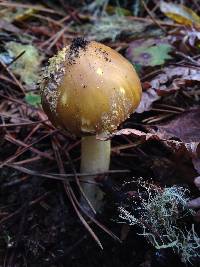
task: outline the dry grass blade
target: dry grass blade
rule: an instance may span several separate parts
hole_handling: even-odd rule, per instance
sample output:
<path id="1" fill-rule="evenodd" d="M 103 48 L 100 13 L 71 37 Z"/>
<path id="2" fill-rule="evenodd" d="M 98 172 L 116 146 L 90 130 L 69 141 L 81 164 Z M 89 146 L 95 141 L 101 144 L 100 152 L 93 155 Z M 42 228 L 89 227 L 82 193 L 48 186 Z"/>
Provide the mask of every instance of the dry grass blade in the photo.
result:
<path id="1" fill-rule="evenodd" d="M 20 162 L 17 162 L 13 163 L 5 163 L 4 165 L 8 167 L 12 168 L 21 172 L 27 174 L 34 176 L 36 176 L 46 178 L 63 181 L 66 181 L 66 177 L 69 181 L 74 181 L 74 174 L 57 174 L 47 173 L 43 173 L 40 171 L 36 171 L 20 166 L 19 167 Z M 85 176 L 87 177 L 91 175 L 93 176 L 94 174 L 88 173 L 77 173 L 77 175 L 78 177 Z M 83 181 L 81 178 L 79 178 L 80 182 L 93 183 L 97 184 L 95 183 L 97 182 L 93 182 L 90 180 L 86 180 L 85 177 Z M 97 175 L 103 175 L 104 173 L 95 173 L 96 176 Z M 131 171 L 124 171 L 122 172 L 118 172 L 121 173 L 127 173 Z M 116 173 L 116 171 L 113 172 L 111 171 L 108 173 L 105 174 L 113 173 Z"/>
<path id="2" fill-rule="evenodd" d="M 91 215 L 83 209 L 77 199 L 72 189 L 68 184 L 64 183 L 65 187 L 65 191 L 66 189 L 69 195 L 70 194 L 72 197 L 75 203 L 74 202 L 74 207 L 78 207 L 83 213 L 84 214 L 92 221 L 105 232 L 111 236 L 114 239 L 120 242 L 121 242 L 119 238 L 115 235 L 108 229 L 98 221 Z M 82 191 L 82 190 L 78 176 L 75 169 L 73 165 L 73 163 L 68 154 L 68 159 L 70 162 L 72 169 L 74 173 L 75 180 L 77 184 L 80 191 Z M 54 143 L 54 147 L 55 149 L 54 151 L 56 154 L 59 153 L 60 149 L 59 151 L 55 146 L 59 144 Z M 97 237 L 95 237 L 95 239 L 102 249 L 101 244 Z M 86 221 L 84 223 L 82 220 L 84 218 L 81 218 L 81 220 L 84 224 L 87 228 L 87 226 L 85 225 Z M 87 201 L 88 200 L 87 197 L 84 193 L 84 196 Z M 90 204 L 89 201 L 88 202 L 88 204 Z M 92 233 L 91 233 L 92 235 L 94 234 Z M 94 175 L 93 173 L 92 175 Z"/>
<path id="3" fill-rule="evenodd" d="M 47 134 L 40 138 L 34 142 L 30 144 L 25 146 L 25 143 L 22 144 L 22 146 L 23 148 L 19 150 L 15 153 L 16 154 L 7 159 L 1 164 L 0 163 L 0 167 L 1 167 L 7 163 L 11 162 L 18 157 L 28 150 L 30 149 L 31 151 L 32 146 L 36 144 L 47 137 L 51 135 L 53 133 L 47 133 Z M 41 153 L 40 151 L 38 155 L 41 157 Z M 9 139 L 10 137 L 7 137 L 7 140 L 10 141 L 10 139 Z M 16 139 L 15 142 L 17 142 Z M 6 140 L 6 135 L 5 138 Z M 46 152 L 45 154 L 47 155 Z M 52 159 L 54 158 L 49 158 Z M 19 142 L 18 144 L 20 144 Z M 33 149 L 32 151 L 34 151 Z M 35 151 L 36 153 L 36 150 Z"/>
<path id="4" fill-rule="evenodd" d="M 71 166 L 73 173 L 74 173 L 75 181 L 77 185 L 80 192 L 93 212 L 95 215 L 96 213 L 96 212 L 91 203 L 84 192 L 80 183 L 80 179 L 79 181 L 76 171 L 76 170 L 69 154 L 66 150 L 65 152 L 65 156 L 66 155 L 69 162 Z"/>
<path id="5" fill-rule="evenodd" d="M 80 209 L 81 209 L 83 213 L 85 213 L 90 220 L 92 221 L 100 228 L 109 235 L 115 240 L 121 243 L 121 240 L 114 234 L 102 224 L 92 216 L 83 209 L 80 204 L 75 197 L 74 193 L 73 192 L 72 190 L 71 192 L 76 202 L 76 203 L 79 208 Z"/>
<path id="6" fill-rule="evenodd" d="M 17 56 L 8 64 L 7 63 L 7 68 L 10 66 L 20 58 L 26 51 L 25 50 L 23 51 Z"/>
<path id="7" fill-rule="evenodd" d="M 54 160 L 54 158 L 53 157 L 48 154 L 50 153 L 44 152 L 43 152 L 37 149 L 32 147 L 32 145 L 28 145 L 23 142 L 12 137 L 12 136 L 7 135 L 3 138 L 6 138 L 4 139 L 18 146 L 21 146 L 29 149 L 33 152 L 37 154 L 42 157 L 44 157 L 50 160 Z"/>
<path id="8" fill-rule="evenodd" d="M 143 0 L 141 1 L 145 9 L 152 20 L 164 33 L 168 33 L 167 32 L 163 26 L 156 20 L 147 6 L 147 5 Z"/>
<path id="9" fill-rule="evenodd" d="M 32 176 L 36 176 L 50 179 L 64 181 L 67 179 L 65 178 L 59 177 L 54 175 L 46 174 L 36 171 L 32 170 L 29 169 L 21 166 L 19 166 L 15 164 L 9 163 L 5 163 L 5 166 L 9 167 L 18 171 Z"/>
<path id="10" fill-rule="evenodd" d="M 103 250 L 103 247 L 99 239 L 89 225 L 83 217 L 79 211 L 76 205 L 75 204 L 74 200 L 71 193 L 72 191 L 71 186 L 70 189 L 66 183 L 65 181 L 64 183 L 64 187 L 67 194 L 77 214 L 79 218 L 85 227 L 93 238 L 97 243 L 102 250 Z"/>
<path id="11" fill-rule="evenodd" d="M 40 11 L 54 14 L 58 14 L 63 15 L 54 10 L 49 8 L 45 8 L 41 6 L 26 4 L 17 3 L 5 1 L 1 2 L 0 1 L 0 6 L 20 8 L 30 9 L 28 8 Z"/>
<path id="12" fill-rule="evenodd" d="M 14 80 L 16 84 L 21 90 L 24 95 L 25 95 L 25 90 L 23 86 L 15 76 L 11 70 L 1 61 L 0 62 L 0 63 L 3 67 L 9 74 L 13 80 Z"/>
<path id="13" fill-rule="evenodd" d="M 19 123 L 5 124 L 7 123 L 3 124 L 0 124 L 0 128 L 9 127 L 25 126 L 33 125 L 46 122 L 47 121 L 49 120 L 40 120 L 42 121 L 31 122 Z"/>

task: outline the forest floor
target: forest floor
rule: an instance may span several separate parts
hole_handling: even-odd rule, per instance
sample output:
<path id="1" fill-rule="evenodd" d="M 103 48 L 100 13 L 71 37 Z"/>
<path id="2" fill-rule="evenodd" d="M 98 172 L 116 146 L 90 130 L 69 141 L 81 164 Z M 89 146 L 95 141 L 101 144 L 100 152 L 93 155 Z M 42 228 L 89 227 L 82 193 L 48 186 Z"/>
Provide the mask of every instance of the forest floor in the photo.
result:
<path id="1" fill-rule="evenodd" d="M 82 266 L 93 267 L 108 266 L 123 267 L 134 266 L 151 267 L 184 266 L 192 264 L 199 266 L 200 245 L 199 232 L 199 213 L 194 214 L 187 207 L 187 200 L 198 198 L 200 194 L 194 183 L 194 179 L 200 175 L 200 16 L 200 6 L 197 1 L 138 1 L 86 1 L 82 0 L 76 1 L 53 0 L 43 1 L 0 1 L 0 166 L 1 170 L 0 185 L 0 266 L 8 267 L 41 267 Z M 39 82 L 42 68 L 47 65 L 48 59 L 63 47 L 71 42 L 76 36 L 101 42 L 115 49 L 129 60 L 135 67 L 141 80 L 143 91 L 142 100 L 134 114 L 121 125 L 116 133 L 111 137 L 112 149 L 110 170 L 101 187 L 105 193 L 103 209 L 95 218 L 83 211 L 79 203 L 80 193 L 79 186 L 80 140 L 68 132 L 56 128 L 50 123 L 41 106 L 39 87 Z"/>

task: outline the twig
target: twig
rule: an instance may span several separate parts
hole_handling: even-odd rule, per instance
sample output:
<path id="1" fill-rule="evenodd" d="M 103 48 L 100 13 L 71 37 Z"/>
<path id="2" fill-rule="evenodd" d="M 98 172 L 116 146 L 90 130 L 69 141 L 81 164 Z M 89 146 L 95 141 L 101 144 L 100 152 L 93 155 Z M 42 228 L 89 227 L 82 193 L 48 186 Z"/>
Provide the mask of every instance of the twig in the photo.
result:
<path id="1" fill-rule="evenodd" d="M 200 64 L 195 60 L 191 57 L 187 55 L 186 55 L 183 53 L 179 51 L 175 51 L 175 55 L 176 54 L 182 57 L 196 66 L 196 67 L 200 67 Z"/>
<path id="2" fill-rule="evenodd" d="M 0 63 L 3 67 L 9 74 L 13 79 L 16 83 L 23 93 L 25 95 L 26 94 L 25 91 L 24 87 L 22 85 L 15 76 L 14 73 L 12 73 L 6 65 L 0 60 Z"/>
<path id="3" fill-rule="evenodd" d="M 176 28 L 180 28 L 183 26 L 180 24 L 174 23 L 162 21 L 160 20 L 156 20 L 159 24 L 160 25 L 170 27 Z M 147 22 L 151 22 L 152 24 L 152 19 L 148 18 L 139 17 L 135 16 L 130 16 L 128 17 L 131 21 L 132 20 Z M 154 21 L 153 22 L 154 24 Z"/>
<path id="4" fill-rule="evenodd" d="M 73 189 L 72 191 L 71 186 L 69 182 L 65 180 L 64 182 L 63 180 L 63 185 L 68 198 L 70 201 L 74 209 L 80 220 L 90 234 L 97 243 L 101 249 L 103 249 L 102 245 L 99 239 L 91 228 L 87 222 L 83 217 L 78 208 L 76 203 L 73 201 L 77 199 L 76 198 L 75 195 L 72 195 Z M 64 166 L 62 161 L 61 158 L 60 154 L 58 150 L 55 150 L 55 156 L 59 170 L 61 174 L 64 174 L 65 172 Z"/>
<path id="5" fill-rule="evenodd" d="M 95 215 L 96 213 L 96 212 L 90 201 L 87 197 L 85 193 L 82 188 L 81 183 L 80 185 L 80 180 L 78 178 L 77 173 L 72 160 L 71 159 L 70 155 L 69 155 L 68 151 L 64 151 L 65 155 L 66 155 L 71 166 L 72 170 L 73 171 L 76 183 L 80 191 L 80 192 L 93 212 L 94 212 Z"/>
<path id="6" fill-rule="evenodd" d="M 151 111 L 155 111 L 164 112 L 175 114 L 180 114 L 180 111 L 169 110 L 165 109 L 153 108 L 151 108 Z"/>
<path id="7" fill-rule="evenodd" d="M 8 124 L 0 124 L 0 128 L 7 127 L 5 128 L 10 127 L 25 126 L 37 124 L 42 123 L 48 121 L 48 119 L 44 120 L 33 122 L 20 123 Z"/>
<path id="8" fill-rule="evenodd" d="M 49 17 L 44 16 L 36 14 L 32 14 L 32 17 L 34 17 L 47 21 L 52 23 L 58 26 L 63 27 L 63 26 L 62 22 L 58 21 L 55 20 Z"/>
<path id="9" fill-rule="evenodd" d="M 166 35 L 167 33 L 167 32 L 163 26 L 156 20 L 151 12 L 144 1 L 142 0 L 141 1 L 145 9 L 152 20 Z"/>
<path id="10" fill-rule="evenodd" d="M 47 49 L 48 50 L 50 50 L 62 36 L 65 31 L 66 31 L 67 27 L 65 27 L 62 29 L 58 32 L 57 32 L 53 38 L 55 40 L 52 41 Z"/>
<path id="11" fill-rule="evenodd" d="M 6 65 L 8 69 L 9 65 L 10 66 L 20 58 L 26 51 L 25 50 L 23 51 L 10 62 L 10 63 Z"/>
<path id="12" fill-rule="evenodd" d="M 22 172 L 28 174 L 35 176 L 47 178 L 64 181 L 66 178 L 70 178 L 74 177 L 74 175 L 73 173 L 67 174 L 57 174 L 47 173 L 37 172 L 33 170 L 25 168 L 21 166 L 18 166 L 18 164 L 8 163 L 5 164 L 5 165 L 12 168 Z M 78 178 L 79 177 L 90 176 L 99 175 L 103 175 L 115 173 L 130 173 L 130 170 L 121 170 L 117 171 L 115 170 L 111 170 L 107 172 L 91 173 L 77 173 Z M 89 183 L 98 184 L 97 182 L 93 181 L 86 181 L 85 179 L 83 180 L 79 178 L 81 182 L 85 182 Z M 73 181 L 75 180 L 70 180 Z"/>
<path id="13" fill-rule="evenodd" d="M 44 157 L 50 160 L 54 160 L 54 158 L 47 153 L 39 150 L 35 148 L 31 147 L 31 146 L 26 144 L 20 140 L 15 139 L 10 135 L 6 134 L 8 135 L 5 135 L 4 139 L 18 146 L 22 146 L 29 149 L 33 152 L 41 156 L 42 157 Z"/>
<path id="14" fill-rule="evenodd" d="M 53 133 L 47 133 L 47 134 L 38 139 L 34 142 L 33 142 L 25 147 L 24 147 L 16 152 L 15 155 L 14 155 L 10 157 L 0 164 L 0 168 L 4 166 L 2 165 L 8 164 L 6 163 L 10 163 L 15 159 L 24 153 L 28 150 L 30 149 L 31 151 L 31 147 L 47 137 Z M 41 158 L 41 155 L 38 156 Z M 19 165 L 19 162 L 18 163 Z"/>

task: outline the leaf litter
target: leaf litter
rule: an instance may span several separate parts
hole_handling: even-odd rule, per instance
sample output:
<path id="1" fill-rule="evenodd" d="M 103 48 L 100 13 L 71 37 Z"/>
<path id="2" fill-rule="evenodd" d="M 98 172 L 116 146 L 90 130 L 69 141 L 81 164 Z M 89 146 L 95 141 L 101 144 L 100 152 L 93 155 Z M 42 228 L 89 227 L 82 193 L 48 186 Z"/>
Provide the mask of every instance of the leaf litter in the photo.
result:
<path id="1" fill-rule="evenodd" d="M 199 84 L 200 80 L 200 71 L 198 68 L 191 66 L 176 66 L 170 65 L 165 67 L 159 71 L 159 74 L 152 79 L 145 83 L 146 90 L 143 92 L 142 99 L 139 106 L 135 112 L 142 113 L 151 109 L 153 103 L 159 99 L 163 96 L 174 93 L 179 90 L 182 90 L 190 94 L 191 88 L 192 83 Z M 196 88 L 193 92 L 194 96 L 198 88 Z M 199 65 L 198 61 L 195 62 Z"/>
<path id="2" fill-rule="evenodd" d="M 161 6 L 150 0 L 146 5 L 138 4 L 131 5 L 119 2 L 111 6 L 109 0 L 95 1 L 86 6 L 73 4 L 71 6 L 60 0 L 60 8 L 49 1 L 45 2 L 45 6 L 38 6 L 5 1 L 0 3 L 0 11 L 6 15 L 0 19 L 0 62 L 1 66 L 0 77 L 1 88 L 0 93 L 0 134 L 1 138 L 0 157 L 1 174 L 0 215 L 0 261 L 6 266 L 59 266 L 66 261 L 73 266 L 93 266 L 103 262 L 105 266 L 140 266 L 144 264 L 162 266 L 160 259 L 168 253 L 165 261 L 172 266 L 178 261 L 183 267 L 172 251 L 157 247 L 160 253 L 150 246 L 131 227 L 123 237 L 122 247 L 117 236 L 123 228 L 112 220 L 115 216 L 119 219 L 117 208 L 128 201 L 131 195 L 137 195 L 136 188 L 132 183 L 133 177 L 137 179 L 142 176 L 145 181 L 156 184 L 161 192 L 171 190 L 178 184 L 191 190 L 192 197 L 199 197 L 199 192 L 191 182 L 200 173 L 199 152 L 199 86 L 200 78 L 199 45 L 200 35 L 198 2 L 182 1 L 184 6 L 161 1 Z M 106 192 L 104 212 L 95 219 L 81 209 L 78 201 L 79 197 L 81 177 L 78 172 L 80 160 L 80 140 L 76 140 L 70 133 L 55 129 L 50 123 L 41 108 L 37 83 L 40 69 L 54 53 L 77 36 L 87 35 L 88 39 L 100 40 L 123 54 L 136 66 L 142 81 L 143 93 L 141 104 L 133 115 L 119 127 L 119 131 L 107 138 L 112 138 L 112 152 L 110 178 L 100 186 Z M 193 218 L 182 218 L 181 229 L 185 228 L 193 243 L 195 235 L 191 234 Z M 95 241 L 108 252 L 108 256 L 98 250 L 94 245 Z M 122 189 L 124 182 L 128 186 L 127 191 Z M 86 255 L 91 254 L 91 263 Z M 81 220 L 85 228 L 80 227 Z M 141 201 L 145 199 L 141 193 Z"/>
<path id="3" fill-rule="evenodd" d="M 158 39 L 154 38 L 153 39 L 149 38 L 147 40 L 143 39 L 136 40 L 129 44 L 129 46 L 126 52 L 126 57 L 134 64 L 139 64 L 143 66 L 152 66 L 161 65 L 165 63 L 165 61 L 172 58 L 169 54 L 169 52 L 171 52 L 173 48 L 169 43 L 167 39 L 161 38 Z"/>
<path id="4" fill-rule="evenodd" d="M 186 25 L 191 25 L 195 24 L 200 25 L 200 16 L 198 16 L 196 12 L 192 10 L 192 9 L 180 4 L 170 3 L 164 2 L 166 1 L 161 1 L 160 4 L 160 8 L 163 13 L 168 17 L 181 24 Z"/>

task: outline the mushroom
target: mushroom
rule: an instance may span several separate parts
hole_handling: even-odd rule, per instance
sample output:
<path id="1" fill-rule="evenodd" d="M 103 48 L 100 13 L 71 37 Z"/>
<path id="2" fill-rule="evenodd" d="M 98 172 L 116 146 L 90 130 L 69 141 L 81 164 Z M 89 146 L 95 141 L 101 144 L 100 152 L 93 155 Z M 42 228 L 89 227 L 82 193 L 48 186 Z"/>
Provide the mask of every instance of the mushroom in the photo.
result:
<path id="1" fill-rule="evenodd" d="M 110 140 L 102 141 L 97 139 L 95 135 L 109 134 L 116 130 L 120 123 L 121 123 L 130 116 L 139 104 L 141 96 L 141 85 L 137 74 L 133 66 L 124 57 L 114 50 L 109 47 L 94 41 L 88 41 L 82 38 L 75 38 L 70 45 L 65 47 L 55 56 L 49 59 L 49 65 L 44 71 L 41 83 L 41 95 L 43 108 L 53 125 L 66 129 L 77 136 L 82 137 L 81 142 L 81 173 L 89 173 L 106 172 L 109 170 L 110 158 Z M 93 183 L 83 183 L 83 191 L 95 209 L 99 211 L 102 201 L 102 191 Z M 86 178 L 89 179 L 95 179 L 94 175 Z M 85 201 L 82 196 L 82 203 Z"/>

